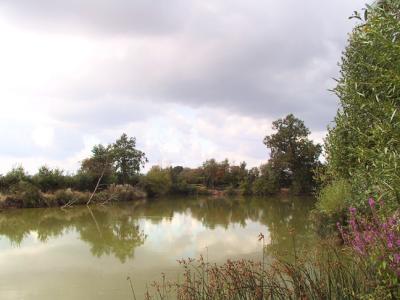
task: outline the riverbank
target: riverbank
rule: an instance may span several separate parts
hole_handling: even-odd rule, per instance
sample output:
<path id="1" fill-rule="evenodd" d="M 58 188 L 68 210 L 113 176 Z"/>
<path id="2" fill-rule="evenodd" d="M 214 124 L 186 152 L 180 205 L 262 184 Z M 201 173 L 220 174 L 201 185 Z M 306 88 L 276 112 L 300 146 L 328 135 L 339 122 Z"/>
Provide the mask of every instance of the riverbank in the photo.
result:
<path id="1" fill-rule="evenodd" d="M 129 185 L 111 185 L 105 189 L 95 193 L 84 191 L 78 191 L 70 189 L 62 189 L 51 192 L 43 192 L 31 185 L 27 184 L 22 184 L 8 194 L 0 194 L 0 210 L 12 208 L 32 208 L 55 207 L 67 207 L 77 205 L 84 205 L 89 203 L 98 204 L 105 204 L 115 202 L 123 202 L 139 200 L 147 197 L 146 193 L 140 189 Z"/>
<path id="2" fill-rule="evenodd" d="M 230 187 L 209 188 L 204 185 L 199 184 L 195 185 L 190 185 L 185 193 L 177 193 L 171 192 L 164 195 L 150 195 L 143 187 L 128 185 L 120 185 L 110 184 L 107 188 L 100 190 L 95 193 L 87 191 L 79 191 L 68 188 L 47 192 L 43 192 L 33 185 L 27 182 L 22 182 L 6 193 L 0 193 L 0 210 L 10 209 L 31 208 L 60 207 L 68 207 L 78 205 L 85 205 L 89 203 L 94 204 L 105 204 L 117 202 L 125 202 L 158 198 L 161 196 L 208 196 L 214 198 L 225 198 L 239 196 L 246 196 L 241 189 L 234 189 Z M 286 196 L 291 193 L 286 189 L 283 189 L 279 192 L 269 196 Z"/>

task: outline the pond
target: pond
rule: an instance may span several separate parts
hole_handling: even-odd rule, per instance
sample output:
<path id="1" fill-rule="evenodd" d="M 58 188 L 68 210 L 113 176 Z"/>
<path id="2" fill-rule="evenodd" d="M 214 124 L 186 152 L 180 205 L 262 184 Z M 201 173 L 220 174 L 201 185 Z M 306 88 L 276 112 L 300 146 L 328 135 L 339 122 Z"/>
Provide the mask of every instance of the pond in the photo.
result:
<path id="1" fill-rule="evenodd" d="M 155 280 L 160 280 L 163 271 L 169 279 L 177 279 L 180 269 L 176 261 L 182 258 L 197 258 L 202 254 L 211 262 L 221 263 L 230 258 L 250 258 L 260 260 L 262 253 L 262 246 L 257 237 L 260 232 L 264 234 L 268 249 L 279 251 L 292 251 L 295 242 L 297 248 L 312 242 L 312 231 L 307 217 L 315 200 L 308 198 L 242 198 L 224 199 L 181 197 L 157 199 L 153 201 L 133 202 L 107 206 L 75 207 L 65 210 L 59 208 L 11 210 L 0 212 L 0 299 L 114 299 L 133 299 L 127 276 L 132 278 L 137 299 L 142 299 L 148 284 Z M 290 234 L 290 228 L 295 228 L 295 236 Z"/>

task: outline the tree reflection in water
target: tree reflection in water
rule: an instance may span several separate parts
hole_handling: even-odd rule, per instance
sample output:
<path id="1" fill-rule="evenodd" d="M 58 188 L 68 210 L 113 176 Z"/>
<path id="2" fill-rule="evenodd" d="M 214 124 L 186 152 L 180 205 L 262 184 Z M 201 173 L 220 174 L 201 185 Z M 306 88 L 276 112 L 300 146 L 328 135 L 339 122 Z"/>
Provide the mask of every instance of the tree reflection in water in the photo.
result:
<path id="1" fill-rule="evenodd" d="M 269 233 L 269 249 L 281 251 L 294 249 L 294 240 L 290 232 L 295 228 L 296 236 L 296 246 L 300 247 L 308 243 L 312 234 L 308 219 L 308 213 L 314 203 L 313 199 L 305 198 L 244 198 L 226 199 L 175 197 L 145 202 L 126 203 L 119 205 L 83 207 L 75 207 L 65 210 L 55 208 L 49 209 L 31 209 L 11 210 L 0 213 L 0 235 L 8 238 L 12 244 L 17 246 L 32 233 L 36 234 L 39 240 L 44 243 L 50 239 L 58 237 L 70 231 L 74 231 L 78 233 L 80 239 L 88 244 L 93 255 L 99 257 L 106 255 L 113 255 L 123 263 L 129 258 L 133 258 L 135 249 L 143 244 L 146 239 L 146 235 L 140 227 L 143 222 L 149 222 L 153 224 L 172 220 L 176 214 L 184 214 L 201 222 L 202 226 L 210 230 L 220 227 L 225 229 L 234 224 L 243 227 L 250 222 L 257 222 L 268 227 Z"/>
<path id="2" fill-rule="evenodd" d="M 124 209 L 114 206 L 105 207 L 98 206 L 94 207 L 75 207 L 67 210 L 55 209 L 29 209 L 9 211 L 0 214 L 0 235 L 7 237 L 13 245 L 19 246 L 23 240 L 29 236 L 32 232 L 36 233 L 39 240 L 45 243 L 50 239 L 58 237 L 71 230 L 77 231 L 81 240 L 89 244 L 91 252 L 94 256 L 100 257 L 103 255 L 113 255 L 118 258 L 121 262 L 125 262 L 127 258 L 133 258 L 135 248 L 143 244 L 146 238 L 145 234 L 140 230 L 137 219 L 133 217 L 132 210 L 128 209 Z"/>

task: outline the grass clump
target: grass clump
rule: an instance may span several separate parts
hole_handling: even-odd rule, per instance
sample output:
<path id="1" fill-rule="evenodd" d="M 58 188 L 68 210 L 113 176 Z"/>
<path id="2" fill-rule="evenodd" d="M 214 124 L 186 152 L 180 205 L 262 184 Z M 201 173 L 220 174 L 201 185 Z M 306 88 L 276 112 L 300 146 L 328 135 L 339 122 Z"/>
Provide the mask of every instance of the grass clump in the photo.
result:
<path id="1" fill-rule="evenodd" d="M 339 179 L 331 181 L 321 189 L 317 196 L 316 208 L 312 211 L 310 215 L 312 223 L 316 231 L 320 236 L 325 237 L 333 234 L 337 234 L 337 230 L 336 223 L 339 222 L 343 224 L 347 222 L 347 213 L 349 205 L 352 200 L 352 192 L 351 185 L 345 180 Z"/>
<path id="2" fill-rule="evenodd" d="M 332 215 L 346 211 L 349 202 L 351 198 L 351 186 L 346 180 L 340 179 L 330 183 L 321 190 L 318 196 L 318 201 L 316 205 L 317 209 L 322 213 L 332 216 Z"/>

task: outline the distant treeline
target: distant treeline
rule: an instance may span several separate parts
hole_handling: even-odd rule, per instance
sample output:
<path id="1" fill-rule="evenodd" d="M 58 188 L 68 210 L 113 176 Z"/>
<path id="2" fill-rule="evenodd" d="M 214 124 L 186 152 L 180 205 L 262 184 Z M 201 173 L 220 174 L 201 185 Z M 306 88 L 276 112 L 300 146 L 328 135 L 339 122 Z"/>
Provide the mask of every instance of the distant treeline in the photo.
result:
<path id="1" fill-rule="evenodd" d="M 15 199 L 32 198 L 29 202 L 34 202 L 34 198 L 41 194 L 50 194 L 67 189 L 80 192 L 101 192 L 118 185 L 135 187 L 146 192 L 149 197 L 167 194 L 205 194 L 221 190 L 226 194 L 261 195 L 269 195 L 278 193 L 284 188 L 295 194 L 305 194 L 314 191 L 316 184 L 314 177 L 314 171 L 320 167 L 319 157 L 321 153 L 321 146 L 308 139 L 310 132 L 303 122 L 291 114 L 283 118 L 273 122 L 273 129 L 277 132 L 264 138 L 264 143 L 271 151 L 270 159 L 264 164 L 259 167 L 248 168 L 245 162 L 238 164 L 232 164 L 227 159 L 219 162 L 214 159 L 209 159 L 197 168 L 189 168 L 181 166 L 174 166 L 163 168 L 154 165 L 146 174 L 139 173 L 147 161 L 146 154 L 136 148 L 136 139 L 124 134 L 112 144 L 104 145 L 100 144 L 93 147 L 91 156 L 83 160 L 79 169 L 76 173 L 72 174 L 67 173 L 60 169 L 42 166 L 34 176 L 26 173 L 22 166 L 13 169 L 5 175 L 0 175 L 0 191 L 3 195 L 2 198 L 9 197 Z M 39 206 L 30 204 L 22 206 Z"/>

